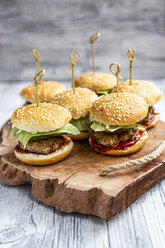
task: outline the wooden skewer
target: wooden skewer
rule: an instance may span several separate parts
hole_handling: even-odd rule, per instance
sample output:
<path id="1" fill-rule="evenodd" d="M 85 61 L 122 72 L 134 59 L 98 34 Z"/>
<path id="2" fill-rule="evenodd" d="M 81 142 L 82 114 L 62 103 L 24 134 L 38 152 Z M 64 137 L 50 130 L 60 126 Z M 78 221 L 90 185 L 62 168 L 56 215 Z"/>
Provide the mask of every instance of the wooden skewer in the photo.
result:
<path id="1" fill-rule="evenodd" d="M 95 73 L 95 63 L 94 52 L 94 48 L 93 43 L 100 37 L 100 33 L 96 32 L 98 33 L 96 33 L 90 37 L 91 51 L 92 61 L 93 69 L 93 73 Z"/>
<path id="2" fill-rule="evenodd" d="M 129 49 L 127 54 L 130 61 L 130 86 L 132 83 L 132 69 L 133 63 L 135 60 L 135 51 L 133 49 Z"/>
<path id="3" fill-rule="evenodd" d="M 39 52 L 35 49 L 32 51 L 34 57 L 37 69 L 38 73 L 40 70 L 40 69 L 38 61 L 42 60 L 41 59 Z"/>
<path id="4" fill-rule="evenodd" d="M 34 85 L 36 88 L 36 98 L 37 108 L 39 106 L 38 91 L 38 85 L 42 79 L 44 75 L 45 71 L 43 68 L 42 70 L 41 70 L 35 74 L 35 76 L 33 80 Z"/>
<path id="5" fill-rule="evenodd" d="M 70 54 L 70 57 L 71 65 L 68 69 L 68 72 L 71 68 L 72 72 L 72 83 L 73 93 L 75 93 L 75 84 L 74 71 L 74 67 L 76 64 L 80 56 L 80 55 L 79 51 L 75 50 Z M 73 56 L 75 54 L 75 52 L 78 56 L 75 60 Z"/>
<path id="6" fill-rule="evenodd" d="M 119 63 L 115 62 L 111 63 L 113 64 L 110 64 L 109 68 L 112 73 L 117 77 L 117 96 L 118 98 L 119 90 L 119 78 L 122 79 L 124 78 L 121 76 L 120 75 L 121 69 L 121 65 Z M 112 66 L 115 65 L 117 66 L 117 71 L 116 72 L 112 70 Z"/>

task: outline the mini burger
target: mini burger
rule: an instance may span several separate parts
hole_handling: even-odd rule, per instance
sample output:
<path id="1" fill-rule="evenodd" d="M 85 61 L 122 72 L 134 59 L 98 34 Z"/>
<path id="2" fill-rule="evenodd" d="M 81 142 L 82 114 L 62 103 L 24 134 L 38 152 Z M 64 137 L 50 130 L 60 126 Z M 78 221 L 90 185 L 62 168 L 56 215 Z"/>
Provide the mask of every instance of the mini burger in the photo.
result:
<path id="1" fill-rule="evenodd" d="M 73 134 L 78 135 L 79 133 L 78 129 L 69 122 L 71 119 L 71 115 L 68 110 L 60 106 L 50 103 L 40 103 L 39 106 L 32 104 L 21 107 L 15 110 L 11 118 L 12 126 L 12 130 L 10 134 L 10 137 L 14 136 L 18 139 L 18 143 L 15 148 L 14 152 L 17 158 L 21 161 L 28 164 L 35 165 L 46 165 L 56 163 L 62 160 L 67 157 L 70 153 L 73 147 L 73 143 L 69 137 L 65 136 L 65 134 Z"/>
<path id="2" fill-rule="evenodd" d="M 50 102 L 51 99 L 57 94 L 67 89 L 66 88 L 63 84 L 62 84 L 58 82 L 54 81 L 42 81 L 38 86 L 38 94 L 39 102 Z M 33 84 L 25 88 L 20 92 L 20 96 L 26 101 L 26 105 L 27 104 L 35 103 L 36 101 L 36 91 L 34 86 Z"/>
<path id="3" fill-rule="evenodd" d="M 54 103 L 64 107 L 68 109 L 70 112 L 72 116 L 70 123 L 76 127 L 80 132 L 80 134 L 78 134 L 68 135 L 74 140 L 80 140 L 85 139 L 89 137 L 90 126 L 89 117 L 89 113 L 92 105 L 94 101 L 98 98 L 96 94 L 92 91 L 88 89 L 77 87 L 79 88 L 75 88 L 75 92 L 74 94 L 73 89 L 70 89 L 62 92 L 58 94 L 52 99 L 52 103 Z"/>
<path id="4" fill-rule="evenodd" d="M 146 117 L 138 123 L 141 125 L 145 128 L 147 129 L 152 127 L 156 125 L 160 118 L 160 114 L 155 112 L 154 105 L 160 100 L 162 96 L 162 92 L 160 90 L 154 83 L 146 81 L 140 80 L 132 80 L 132 84 L 130 86 L 130 80 L 129 80 L 122 82 L 119 86 L 119 91 L 122 92 L 126 92 L 133 93 L 139 95 L 145 99 L 148 105 L 148 112 Z"/>
<path id="5" fill-rule="evenodd" d="M 92 105 L 90 114 L 91 128 L 93 131 L 89 137 L 89 141 L 90 145 L 96 152 L 107 155 L 113 155 L 115 156 L 126 155 L 134 153 L 143 147 L 148 137 L 147 131 L 143 127 L 139 127 L 137 123 L 146 117 L 148 110 L 148 106 L 143 98 L 135 94 L 127 93 L 119 93 L 118 98 L 115 92 L 110 94 L 101 97 Z"/>
<path id="6" fill-rule="evenodd" d="M 90 73 L 84 74 L 75 79 L 75 83 L 76 87 L 88 88 L 89 89 L 95 92 L 98 96 L 103 95 L 109 94 L 114 87 L 116 86 L 117 82 L 116 77 L 112 75 L 98 72 L 94 72 L 96 73 Z"/>

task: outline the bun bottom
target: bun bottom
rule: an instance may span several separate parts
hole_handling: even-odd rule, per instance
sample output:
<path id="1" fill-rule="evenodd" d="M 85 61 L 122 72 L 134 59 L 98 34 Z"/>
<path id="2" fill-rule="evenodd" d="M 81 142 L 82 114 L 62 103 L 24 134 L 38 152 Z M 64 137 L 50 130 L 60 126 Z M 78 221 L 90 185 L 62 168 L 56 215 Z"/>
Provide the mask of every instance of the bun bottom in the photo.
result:
<path id="1" fill-rule="evenodd" d="M 140 126 L 146 129 L 146 130 L 155 126 L 158 122 L 160 118 L 160 114 L 156 114 L 155 116 L 154 114 L 154 120 L 148 125 L 147 126 L 143 125 L 138 125 Z"/>
<path id="2" fill-rule="evenodd" d="M 70 138 L 65 136 L 65 140 L 66 138 L 68 141 L 68 143 L 64 144 L 61 148 L 47 155 L 38 154 L 30 153 L 21 153 L 14 150 L 15 155 L 19 160 L 23 162 L 31 165 L 35 165 L 42 166 L 56 163 L 66 158 L 71 152 L 73 147 L 73 143 Z"/>
<path id="3" fill-rule="evenodd" d="M 92 148 L 93 149 L 97 152 L 105 155 L 118 156 L 128 155 L 136 152 L 142 148 L 145 144 L 147 140 L 148 136 L 148 134 L 146 130 L 144 128 L 140 127 L 139 128 L 140 130 L 144 130 L 143 131 L 141 138 L 132 146 L 122 150 L 115 150 L 111 149 L 106 151 L 101 151 L 98 149 L 93 147 L 92 144 L 92 139 L 93 138 L 89 137 L 89 143 Z"/>
<path id="4" fill-rule="evenodd" d="M 83 140 L 88 138 L 89 136 L 89 131 L 82 131 L 80 134 L 76 135 L 71 135 L 71 134 L 66 136 L 68 136 L 68 137 L 75 141 L 79 140 Z"/>

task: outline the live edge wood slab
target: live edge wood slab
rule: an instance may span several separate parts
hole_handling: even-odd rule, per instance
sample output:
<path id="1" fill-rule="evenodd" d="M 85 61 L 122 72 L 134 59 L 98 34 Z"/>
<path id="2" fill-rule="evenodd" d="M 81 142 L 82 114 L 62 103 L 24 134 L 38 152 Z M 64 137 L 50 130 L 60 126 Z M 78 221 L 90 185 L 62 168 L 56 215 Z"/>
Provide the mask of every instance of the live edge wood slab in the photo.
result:
<path id="1" fill-rule="evenodd" d="M 148 131 L 149 135 L 149 138 L 146 144 L 140 151 L 135 154 L 123 157 L 109 157 L 100 155 L 94 152 L 89 146 L 87 141 L 78 142 L 74 144 L 74 148 L 69 157 L 57 164 L 43 167 L 35 166 L 31 166 L 23 163 L 18 160 L 13 153 L 13 149 L 17 141 L 13 138 L 9 140 L 8 137 L 11 129 L 11 125 L 5 124 L 1 130 L 0 143 L 0 181 L 9 185 L 14 185 L 31 184 L 32 188 L 31 195 L 45 204 L 56 207 L 57 209 L 67 213 L 76 212 L 95 215 L 105 219 L 111 218 L 117 215 L 128 207 L 139 197 L 162 179 L 165 177 L 165 150 L 160 157 L 150 163 L 125 169 L 119 172 L 115 172 L 105 177 L 100 177 L 98 174 L 103 168 L 112 164 L 121 163 L 130 159 L 135 159 L 143 156 L 151 152 L 159 145 L 162 140 L 165 140 L 165 122 L 160 121 L 156 127 Z"/>

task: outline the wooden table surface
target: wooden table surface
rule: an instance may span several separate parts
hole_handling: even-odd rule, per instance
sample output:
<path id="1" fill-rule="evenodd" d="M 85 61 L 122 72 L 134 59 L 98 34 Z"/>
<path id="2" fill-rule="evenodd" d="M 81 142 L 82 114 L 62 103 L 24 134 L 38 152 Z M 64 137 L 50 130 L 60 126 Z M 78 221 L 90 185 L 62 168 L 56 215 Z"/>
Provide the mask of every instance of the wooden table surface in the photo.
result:
<path id="1" fill-rule="evenodd" d="M 114 219 L 106 221 L 93 216 L 89 216 L 78 214 L 67 214 L 60 212 L 53 208 L 45 205 L 32 198 L 30 194 L 31 187 L 29 185 L 21 186 L 8 186 L 0 183 L 0 248 L 49 248 L 53 247 L 66 248 L 64 247 L 75 248 L 79 247 L 86 248 L 137 248 L 147 247 L 163 248 L 165 243 L 165 213 L 164 209 L 165 197 L 165 180 L 158 184 L 140 198 L 129 208 Z M 29 83 L 11 83 L 0 83 L 0 97 L 1 101 L 0 114 L 0 126 L 8 119 L 15 108 L 23 104 L 23 100 L 18 96 L 20 89 Z M 161 101 L 156 105 L 161 114 L 161 119 L 165 121 L 165 100 L 163 96 Z M 153 81 L 161 88 L 165 95 L 165 80 Z M 67 88 L 70 85 L 66 84 Z"/>
<path id="2" fill-rule="evenodd" d="M 165 78 L 165 72 L 164 68 L 165 58 L 165 22 L 165 5 L 164 0 L 104 0 L 87 0 L 83 1 L 77 0 L 29 0 L 25 3 L 21 0 L 0 0 L 0 81 L 27 80 L 31 80 L 34 71 L 34 61 L 32 55 L 32 49 L 38 49 L 42 58 L 41 65 L 46 69 L 46 73 L 45 77 L 51 79 L 53 74 L 58 79 L 67 81 L 70 77 L 70 73 L 66 71 L 70 63 L 69 58 L 69 54 L 75 49 L 80 50 L 81 56 L 76 67 L 76 75 L 92 70 L 91 63 L 89 37 L 96 32 L 100 32 L 101 36 L 95 44 L 96 64 L 97 71 L 109 72 L 109 64 L 116 61 L 121 63 L 121 75 L 125 77 L 129 76 L 129 62 L 127 56 L 127 50 L 134 47 L 136 54 L 136 59 L 134 65 L 133 76 L 141 79 L 148 78 Z"/>

